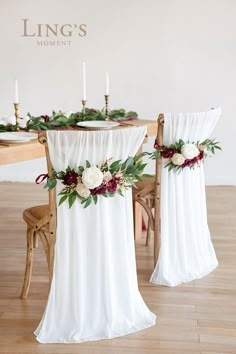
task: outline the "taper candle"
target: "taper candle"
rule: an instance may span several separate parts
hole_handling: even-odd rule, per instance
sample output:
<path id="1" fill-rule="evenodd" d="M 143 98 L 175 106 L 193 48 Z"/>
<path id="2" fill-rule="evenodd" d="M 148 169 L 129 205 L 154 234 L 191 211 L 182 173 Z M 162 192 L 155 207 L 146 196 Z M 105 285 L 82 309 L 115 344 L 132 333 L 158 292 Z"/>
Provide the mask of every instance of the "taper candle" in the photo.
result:
<path id="1" fill-rule="evenodd" d="M 84 61 L 83 63 L 83 94 L 82 99 L 86 101 L 87 97 L 86 99 L 86 65 Z"/>
<path id="2" fill-rule="evenodd" d="M 105 94 L 108 95 L 109 95 L 109 74 L 110 73 L 106 72 L 106 79 Z"/>
<path id="3" fill-rule="evenodd" d="M 18 88 L 18 80 L 15 80 L 15 92 L 14 103 L 19 103 L 19 99 Z"/>

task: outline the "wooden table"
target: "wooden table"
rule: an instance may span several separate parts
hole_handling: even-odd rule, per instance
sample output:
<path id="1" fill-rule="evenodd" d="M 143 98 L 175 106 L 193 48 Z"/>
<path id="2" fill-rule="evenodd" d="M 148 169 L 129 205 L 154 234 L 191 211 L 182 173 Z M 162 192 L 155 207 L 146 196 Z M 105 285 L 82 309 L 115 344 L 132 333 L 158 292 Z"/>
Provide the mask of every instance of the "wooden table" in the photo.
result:
<path id="1" fill-rule="evenodd" d="M 40 158 L 45 156 L 44 147 L 39 143 L 37 139 L 29 142 L 23 143 L 5 144 L 4 142 L 0 143 L 0 165 L 9 164 L 22 161 Z M 139 119 L 138 120 L 128 121 L 127 124 L 134 126 L 142 126 L 147 125 L 147 136 L 156 136 L 157 130 L 157 125 L 156 121 Z"/>
<path id="2" fill-rule="evenodd" d="M 12 144 L 5 144 L 4 142 L 0 143 L 0 165 L 9 164 L 22 161 L 35 159 L 38 158 L 45 157 L 44 146 L 39 143 L 37 139 L 29 142 L 24 143 Z M 156 136 L 157 132 L 157 122 L 154 120 L 148 120 L 138 119 L 136 120 L 124 122 L 128 125 L 135 126 L 147 126 L 147 137 Z M 136 203 L 134 210 L 135 228 L 134 233 L 135 231 L 135 238 L 141 238 L 142 230 L 142 218 L 141 216 L 142 212 L 142 208 L 140 204 Z"/>

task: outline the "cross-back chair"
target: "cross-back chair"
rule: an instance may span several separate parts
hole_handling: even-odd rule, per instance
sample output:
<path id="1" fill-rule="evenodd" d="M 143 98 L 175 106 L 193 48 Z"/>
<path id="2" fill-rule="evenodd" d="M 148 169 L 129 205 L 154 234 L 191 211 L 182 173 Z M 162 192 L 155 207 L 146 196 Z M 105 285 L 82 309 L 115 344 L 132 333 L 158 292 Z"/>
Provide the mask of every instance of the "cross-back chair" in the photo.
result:
<path id="1" fill-rule="evenodd" d="M 143 177 L 143 182 L 137 182 L 136 185 L 137 188 L 133 188 L 133 202 L 141 204 L 147 214 L 148 218 L 148 225 L 147 232 L 146 245 L 149 245 L 151 232 L 152 230 L 154 234 L 154 267 L 157 261 L 159 252 L 160 228 L 160 196 L 161 162 L 161 158 L 157 158 L 155 162 L 155 174 L 153 178 Z M 164 115 L 160 114 L 158 117 L 157 122 L 158 127 L 156 139 L 161 146 L 163 142 L 163 135 Z"/>
<path id="2" fill-rule="evenodd" d="M 28 294 L 30 285 L 32 272 L 33 262 L 33 249 L 38 245 L 38 239 L 41 240 L 46 257 L 48 266 L 49 278 L 49 286 L 51 283 L 53 273 L 54 251 L 55 240 L 56 234 L 56 204 L 55 189 L 53 189 L 48 192 L 49 198 L 49 204 L 43 205 L 34 206 L 24 210 L 23 214 L 23 218 L 27 225 L 27 231 L 26 235 L 27 239 L 27 248 L 26 261 L 25 272 L 22 290 L 21 294 L 21 298 L 26 298 Z M 45 149 L 48 171 L 49 176 L 52 167 L 49 155 L 46 134 L 46 132 L 42 133 L 39 133 L 38 141 L 44 145 Z"/>
<path id="3" fill-rule="evenodd" d="M 172 161 L 173 165 L 182 167 L 175 169 L 167 168 L 169 158 L 161 166 L 161 194 L 160 217 L 161 221 L 160 248 L 158 260 L 152 275 L 150 281 L 156 284 L 171 286 L 175 286 L 179 284 L 201 278 L 211 272 L 217 267 L 218 263 L 212 242 L 207 220 L 207 215 L 204 172 L 203 161 L 204 157 L 208 155 L 210 150 L 214 155 L 214 146 L 218 144 L 210 137 L 221 115 L 221 107 L 203 112 L 190 112 L 166 113 L 164 117 L 163 143 L 159 139 L 158 144 L 167 147 L 171 147 L 171 145 L 177 145 L 181 140 L 181 159 L 178 163 L 182 161 L 182 165 L 178 165 Z M 213 147 L 207 144 L 213 144 Z"/>

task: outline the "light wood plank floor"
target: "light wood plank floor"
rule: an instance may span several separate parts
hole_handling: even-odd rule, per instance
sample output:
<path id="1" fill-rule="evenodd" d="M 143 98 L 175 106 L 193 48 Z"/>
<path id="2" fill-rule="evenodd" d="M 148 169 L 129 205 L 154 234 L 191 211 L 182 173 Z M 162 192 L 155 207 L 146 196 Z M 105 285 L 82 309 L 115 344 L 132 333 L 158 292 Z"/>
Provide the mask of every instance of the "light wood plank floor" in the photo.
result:
<path id="1" fill-rule="evenodd" d="M 22 212 L 24 208 L 46 202 L 48 193 L 40 186 L 26 183 L 0 183 L 0 331 L 0 353 L 51 353 L 108 354 L 152 354 L 156 353 L 171 354 L 213 354 L 236 353 L 236 220 L 235 216 L 236 208 L 236 187 L 208 187 L 207 192 L 209 224 L 220 265 L 217 270 L 202 279 L 172 288 L 156 286 L 148 282 L 152 269 L 152 254 L 151 249 L 144 246 L 144 239 L 137 244 L 137 258 L 138 274 L 140 290 L 148 306 L 158 317 L 157 323 L 155 327 L 116 339 L 69 345 L 55 344 L 47 345 L 38 343 L 35 339 L 33 332 L 42 316 L 46 302 L 48 289 L 46 261 L 41 247 L 35 250 L 33 277 L 28 299 L 24 300 L 19 299 L 23 277 L 25 260 L 25 226 L 22 220 Z"/>

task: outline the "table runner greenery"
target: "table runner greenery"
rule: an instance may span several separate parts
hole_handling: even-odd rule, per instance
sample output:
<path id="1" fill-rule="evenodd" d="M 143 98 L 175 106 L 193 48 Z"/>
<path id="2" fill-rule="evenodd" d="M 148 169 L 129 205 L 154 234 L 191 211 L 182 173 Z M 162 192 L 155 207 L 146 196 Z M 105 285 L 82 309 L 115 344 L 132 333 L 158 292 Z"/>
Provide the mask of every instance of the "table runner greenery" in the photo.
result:
<path id="1" fill-rule="evenodd" d="M 28 119 L 24 128 L 24 130 L 51 130 L 57 128 L 64 128 L 76 126 L 78 122 L 85 121 L 91 121 L 98 120 L 96 121 L 113 120 L 120 121 L 124 120 L 135 119 L 138 117 L 137 113 L 133 111 L 127 111 L 124 109 L 120 109 L 110 110 L 108 116 L 106 116 L 104 109 L 100 110 L 96 109 L 86 108 L 84 112 L 77 112 L 69 114 L 68 116 L 64 113 L 60 111 L 58 112 L 52 112 L 51 116 L 47 115 L 34 116 L 29 113 L 27 115 Z M 8 124 L 6 125 L 0 124 L 0 132 L 14 131 L 18 128 L 16 125 Z"/>

